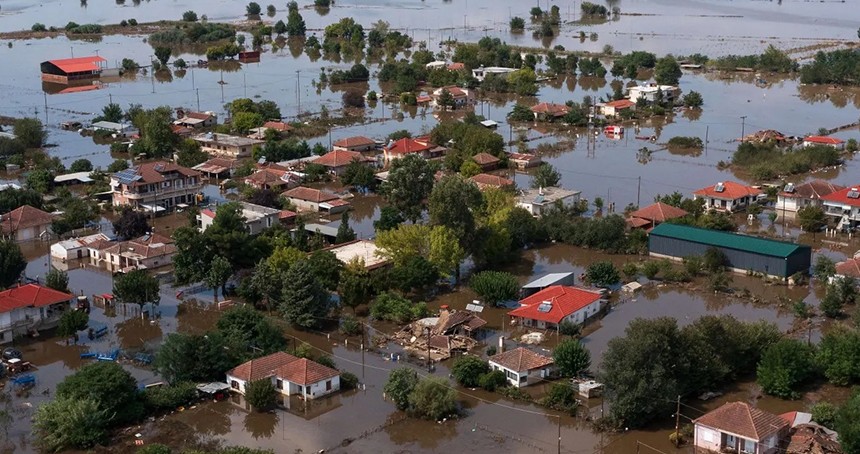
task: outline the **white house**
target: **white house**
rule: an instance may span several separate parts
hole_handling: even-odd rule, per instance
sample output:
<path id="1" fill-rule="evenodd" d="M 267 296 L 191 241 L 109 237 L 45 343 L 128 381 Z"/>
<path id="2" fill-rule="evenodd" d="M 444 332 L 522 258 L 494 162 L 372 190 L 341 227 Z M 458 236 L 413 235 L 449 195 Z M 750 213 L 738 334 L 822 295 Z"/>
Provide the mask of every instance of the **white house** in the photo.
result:
<path id="1" fill-rule="evenodd" d="M 23 205 L 8 213 L 0 215 L 0 232 L 5 237 L 10 238 L 17 242 L 22 242 L 40 239 L 44 239 L 51 234 L 51 227 L 54 217 L 51 213 L 46 212 L 28 205 Z"/>
<path id="2" fill-rule="evenodd" d="M 262 231 L 279 223 L 279 218 L 281 214 L 281 210 L 244 202 L 239 202 L 242 210 L 242 215 L 245 219 L 245 225 L 249 234 L 254 235 L 261 233 Z M 216 216 L 216 212 L 209 209 L 202 209 L 197 217 L 198 223 L 201 231 L 205 231 L 208 227 L 212 225 Z"/>
<path id="3" fill-rule="evenodd" d="M 513 72 L 519 70 L 515 68 L 499 67 L 486 67 L 482 66 L 472 70 L 472 75 L 480 82 L 482 82 L 486 76 L 491 74 L 500 75 L 506 75 Z"/>
<path id="4" fill-rule="evenodd" d="M 518 388 L 533 384 L 549 377 L 555 371 L 553 358 L 545 356 L 523 347 L 521 347 L 492 356 L 488 359 L 490 368 L 495 371 L 501 371 L 505 373 L 508 382 L 513 386 Z"/>
<path id="5" fill-rule="evenodd" d="M 760 189 L 730 181 L 719 182 L 712 186 L 705 187 L 694 192 L 694 200 L 703 200 L 705 209 L 721 211 L 732 212 L 744 209 L 754 202 L 763 193 Z"/>
<path id="6" fill-rule="evenodd" d="M 70 308 L 73 295 L 55 290 L 36 284 L 26 284 L 0 292 L 0 343 L 9 343 L 17 336 L 55 327 L 61 315 Z"/>
<path id="7" fill-rule="evenodd" d="M 541 329 L 557 329 L 560 324 L 565 321 L 580 325 L 600 311 L 603 295 L 598 291 L 563 285 L 552 285 L 519 301 L 521 306 L 507 313 L 512 319 L 511 323 Z"/>
<path id="8" fill-rule="evenodd" d="M 809 206 L 821 206 L 822 202 L 821 198 L 832 193 L 845 189 L 843 186 L 835 185 L 829 182 L 821 180 L 814 180 L 797 186 L 792 183 L 786 184 L 782 192 L 777 195 L 776 209 L 788 212 L 796 212 L 802 208 Z"/>
<path id="9" fill-rule="evenodd" d="M 779 443 L 788 434 L 789 422 L 778 416 L 755 408 L 744 402 L 730 402 L 712 411 L 693 421 L 694 425 L 694 447 L 711 452 L 729 452 L 755 454 L 773 454 L 780 452 Z"/>
<path id="10" fill-rule="evenodd" d="M 516 205 L 525 209 L 534 216 L 541 216 L 547 210 L 553 207 L 557 202 L 561 203 L 564 207 L 569 207 L 574 205 L 580 201 L 581 191 L 573 191 L 555 187 L 550 188 L 528 189 L 522 191 L 516 198 Z"/>
<path id="11" fill-rule="evenodd" d="M 803 139 L 802 145 L 805 147 L 814 146 L 827 146 L 835 148 L 838 150 L 844 150 L 845 146 L 845 141 L 834 137 L 824 136 L 808 136 Z"/>
<path id="12" fill-rule="evenodd" d="M 855 185 L 832 193 L 821 197 L 821 200 L 826 214 L 834 217 L 838 220 L 837 229 L 841 229 L 845 227 L 853 227 L 860 223 L 860 185 Z"/>
<path id="13" fill-rule="evenodd" d="M 110 245 L 102 249 L 96 254 L 91 253 L 90 260 L 92 264 L 97 266 L 104 265 L 109 271 L 118 272 L 124 272 L 139 269 L 153 269 L 171 264 L 177 249 L 171 238 L 156 234 L 147 234 L 136 239 L 115 243 L 109 243 Z"/>
<path id="14" fill-rule="evenodd" d="M 77 259 L 89 258 L 94 245 L 100 245 L 112 240 L 108 236 L 102 233 L 97 233 L 90 235 L 77 238 L 73 238 L 55 243 L 50 248 L 50 254 L 52 258 L 55 258 L 64 262 Z"/>
<path id="15" fill-rule="evenodd" d="M 675 100 L 680 93 L 680 89 L 676 86 L 664 85 L 650 84 L 648 85 L 636 86 L 628 88 L 628 97 L 631 102 L 637 103 L 640 98 L 643 98 L 646 103 L 652 103 L 657 102 L 658 98 L 666 102 Z"/>
<path id="16" fill-rule="evenodd" d="M 131 123 L 120 123 L 105 121 L 98 121 L 91 125 L 92 129 L 96 131 L 106 131 L 118 137 L 130 137 L 139 134 L 139 130 L 134 127 Z"/>
<path id="17" fill-rule="evenodd" d="M 234 391 L 244 395 L 247 383 L 263 379 L 270 380 L 281 395 L 288 396 L 297 394 L 306 399 L 314 399 L 337 391 L 340 387 L 340 373 L 336 370 L 304 358 L 299 358 L 283 352 L 278 352 L 251 360 L 236 367 L 226 373 L 227 382 Z"/>

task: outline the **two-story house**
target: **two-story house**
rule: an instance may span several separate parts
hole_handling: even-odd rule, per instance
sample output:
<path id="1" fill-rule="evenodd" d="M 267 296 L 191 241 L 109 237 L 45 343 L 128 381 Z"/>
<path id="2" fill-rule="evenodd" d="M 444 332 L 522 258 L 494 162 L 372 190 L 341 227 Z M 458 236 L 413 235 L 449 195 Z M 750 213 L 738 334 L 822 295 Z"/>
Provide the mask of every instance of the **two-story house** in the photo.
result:
<path id="1" fill-rule="evenodd" d="M 134 208 L 157 212 L 169 209 L 179 204 L 193 204 L 202 187 L 200 172 L 177 164 L 160 161 L 147 163 L 115 173 L 111 177 L 110 184 L 112 192 L 112 205 L 117 206 L 130 206 Z"/>
<path id="2" fill-rule="evenodd" d="M 856 227 L 860 221 L 860 184 L 855 186 L 844 188 L 840 190 L 824 196 L 820 197 L 825 213 L 837 219 L 837 229 L 850 228 Z"/>
<path id="3" fill-rule="evenodd" d="M 780 451 L 779 442 L 788 434 L 789 426 L 787 421 L 778 416 L 753 407 L 744 402 L 732 402 L 725 404 L 693 421 L 694 425 L 694 446 L 698 449 L 707 452 L 728 452 L 750 454 L 774 454 Z"/>
<path id="4" fill-rule="evenodd" d="M 782 191 L 777 195 L 776 209 L 788 212 L 796 212 L 802 208 L 809 206 L 822 206 L 822 197 L 844 189 L 844 186 L 835 185 L 829 182 L 821 180 L 814 180 L 800 185 L 790 183 L 786 184 Z"/>
<path id="5" fill-rule="evenodd" d="M 280 223 L 280 219 L 282 214 L 282 210 L 277 209 L 245 202 L 239 202 L 242 210 L 242 216 L 245 220 L 245 225 L 249 234 L 254 235 L 261 233 L 264 230 Z M 197 217 L 199 227 L 203 232 L 212 225 L 217 214 L 217 210 L 203 209 Z"/>
<path id="6" fill-rule="evenodd" d="M 259 139 L 216 133 L 206 133 L 194 136 L 191 138 L 201 145 L 201 150 L 212 155 L 233 158 L 241 158 L 250 157 L 255 146 L 262 146 L 265 142 Z"/>
<path id="7" fill-rule="evenodd" d="M 421 137 L 417 138 L 402 138 L 395 141 L 391 141 L 383 150 L 384 158 L 386 162 L 390 162 L 395 159 L 398 159 L 409 154 L 417 154 L 426 159 L 434 159 L 443 157 L 447 151 L 447 148 L 435 144 L 430 141 L 428 137 Z"/>
<path id="8" fill-rule="evenodd" d="M 705 187 L 694 192 L 694 200 L 703 200 L 705 209 L 729 212 L 739 211 L 744 209 L 757 200 L 758 196 L 762 194 L 762 190 L 731 181 L 719 182 L 712 186 Z"/>
<path id="9" fill-rule="evenodd" d="M 36 284 L 28 284 L 0 291 L 0 343 L 7 343 L 12 341 L 15 336 L 21 335 L 55 327 L 60 317 L 65 311 L 70 309 L 73 295 L 55 290 Z"/>

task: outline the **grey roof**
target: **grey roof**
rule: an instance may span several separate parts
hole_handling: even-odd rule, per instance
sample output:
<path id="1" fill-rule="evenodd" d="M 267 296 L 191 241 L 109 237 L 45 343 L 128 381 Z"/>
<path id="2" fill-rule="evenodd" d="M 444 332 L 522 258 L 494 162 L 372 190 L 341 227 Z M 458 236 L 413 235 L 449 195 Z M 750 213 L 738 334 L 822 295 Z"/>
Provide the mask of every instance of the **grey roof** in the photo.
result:
<path id="1" fill-rule="evenodd" d="M 551 273 L 544 276 L 528 283 L 521 288 L 544 288 L 557 283 L 560 281 L 565 279 L 574 274 L 573 272 L 569 272 L 565 273 Z"/>
<path id="2" fill-rule="evenodd" d="M 338 228 L 339 226 L 326 225 L 324 224 L 310 223 L 305 225 L 305 229 L 309 232 L 314 233 L 318 231 L 325 236 L 337 237 Z"/>
<path id="3" fill-rule="evenodd" d="M 59 183 L 73 181 L 77 180 L 83 183 L 89 183 L 93 181 L 93 180 L 90 176 L 92 172 L 88 171 L 82 172 L 77 172 L 59 175 L 54 178 L 54 183 Z"/>

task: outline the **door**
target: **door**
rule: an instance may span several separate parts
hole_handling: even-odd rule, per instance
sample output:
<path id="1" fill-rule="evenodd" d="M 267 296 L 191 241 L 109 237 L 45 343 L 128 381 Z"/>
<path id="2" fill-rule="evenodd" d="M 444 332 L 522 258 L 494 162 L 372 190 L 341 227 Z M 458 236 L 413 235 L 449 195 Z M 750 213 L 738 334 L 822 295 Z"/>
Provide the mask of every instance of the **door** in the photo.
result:
<path id="1" fill-rule="evenodd" d="M 283 388 L 283 380 L 279 379 L 277 379 L 276 382 L 276 386 L 278 390 L 282 390 Z"/>
<path id="2" fill-rule="evenodd" d="M 332 381 L 330 380 L 329 379 L 326 383 L 326 391 L 331 391 L 332 389 Z"/>

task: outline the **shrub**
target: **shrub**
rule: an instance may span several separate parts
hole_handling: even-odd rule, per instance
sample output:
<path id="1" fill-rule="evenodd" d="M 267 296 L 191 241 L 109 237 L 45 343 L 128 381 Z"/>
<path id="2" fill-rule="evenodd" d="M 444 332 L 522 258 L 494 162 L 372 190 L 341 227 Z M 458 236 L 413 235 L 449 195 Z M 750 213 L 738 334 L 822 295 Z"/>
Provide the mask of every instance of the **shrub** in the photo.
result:
<path id="1" fill-rule="evenodd" d="M 89 319 L 89 317 L 85 310 L 69 310 L 62 315 L 58 323 L 57 335 L 65 337 L 71 336 L 87 327 Z"/>
<path id="2" fill-rule="evenodd" d="M 128 19 L 128 24 L 131 26 L 137 26 L 138 24 L 137 20 L 132 18 L 133 19 Z"/>
<path id="3" fill-rule="evenodd" d="M 831 403 L 824 401 L 814 404 L 809 412 L 812 414 L 812 420 L 821 425 L 830 428 L 834 427 L 837 411 L 837 407 Z"/>
<path id="4" fill-rule="evenodd" d="M 668 141 L 667 145 L 671 147 L 690 149 L 701 149 L 704 145 L 702 139 L 697 137 L 689 137 L 677 136 L 672 138 Z"/>
<path id="5" fill-rule="evenodd" d="M 591 284 L 600 287 L 606 287 L 617 284 L 620 280 L 620 276 L 618 270 L 611 262 L 604 261 L 602 262 L 597 262 L 589 265 L 586 271 L 586 278 Z"/>
<path id="6" fill-rule="evenodd" d="M 570 336 L 578 336 L 581 331 L 581 326 L 568 320 L 563 320 L 559 325 L 559 333 L 563 335 Z"/>
<path id="7" fill-rule="evenodd" d="M 410 407 L 409 397 L 418 383 L 419 379 L 416 371 L 408 367 L 399 367 L 391 372 L 387 381 L 383 389 L 384 394 L 389 398 L 391 398 L 399 410 L 406 410 Z"/>
<path id="8" fill-rule="evenodd" d="M 359 383 L 359 378 L 354 374 L 349 372 L 341 372 L 340 379 L 340 383 L 341 389 L 345 390 L 349 390 L 356 389 Z"/>
<path id="9" fill-rule="evenodd" d="M 409 300 L 395 293 L 386 292 L 379 295 L 371 307 L 370 313 L 373 318 L 382 320 L 386 320 L 401 324 L 409 322 L 427 316 L 429 313 L 426 303 L 413 303 Z"/>
<path id="10" fill-rule="evenodd" d="M 32 31 L 37 32 L 42 32 L 47 31 L 47 29 L 45 25 L 40 23 L 35 23 L 31 28 Z"/>
<path id="11" fill-rule="evenodd" d="M 472 276 L 469 282 L 470 286 L 487 305 L 496 305 L 504 301 L 515 299 L 519 289 L 519 285 L 515 276 L 509 273 L 496 271 L 483 271 Z"/>
<path id="12" fill-rule="evenodd" d="M 362 94 L 359 90 L 347 90 L 342 96 L 344 107 L 359 108 L 365 108 L 365 102 L 364 98 Z"/>
<path id="13" fill-rule="evenodd" d="M 512 31 L 522 31 L 525 27 L 525 21 L 523 18 L 519 17 L 511 17 L 509 25 Z"/>
<path id="14" fill-rule="evenodd" d="M 456 381 L 463 386 L 471 388 L 479 386 L 481 377 L 489 372 L 489 366 L 486 362 L 475 356 L 469 355 L 465 355 L 456 358 L 451 369 L 451 373 Z"/>
<path id="15" fill-rule="evenodd" d="M 197 395 L 197 390 L 194 382 L 178 382 L 169 386 L 165 386 L 146 388 L 143 392 L 143 396 L 144 404 L 148 412 L 173 410 L 181 406 L 187 405 L 195 399 Z"/>
<path id="16" fill-rule="evenodd" d="M 182 21 L 187 22 L 198 22 L 198 18 L 197 13 L 191 10 L 187 10 L 189 11 L 185 11 L 182 15 Z"/>
<path id="17" fill-rule="evenodd" d="M 575 394 L 571 386 L 566 384 L 555 383 L 551 387 L 549 391 L 540 401 L 541 405 L 560 411 L 573 412 L 577 405 Z"/>
<path id="18" fill-rule="evenodd" d="M 277 391 L 271 382 L 269 378 L 263 378 L 246 384 L 245 389 L 245 399 L 253 408 L 261 412 L 273 408 L 277 401 Z"/>
<path id="19" fill-rule="evenodd" d="M 783 339 L 770 347 L 765 351 L 757 370 L 758 383 L 764 392 L 778 397 L 795 399 L 799 396 L 798 387 L 813 375 L 813 350 L 803 342 L 792 339 Z"/>
<path id="20" fill-rule="evenodd" d="M 434 420 L 438 420 L 457 414 L 456 391 L 450 387 L 446 380 L 438 377 L 429 377 L 422 380 L 418 383 L 410 394 L 409 401 L 412 413 L 419 417 Z"/>
<path id="21" fill-rule="evenodd" d="M 505 373 L 499 370 L 495 370 L 484 374 L 479 378 L 479 386 L 484 389 L 488 391 L 492 392 L 499 388 L 505 387 L 507 385 L 507 381 Z"/>

